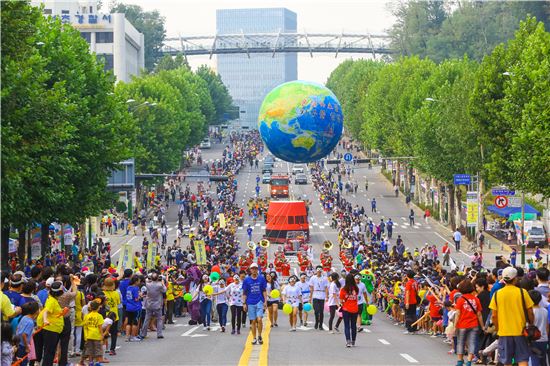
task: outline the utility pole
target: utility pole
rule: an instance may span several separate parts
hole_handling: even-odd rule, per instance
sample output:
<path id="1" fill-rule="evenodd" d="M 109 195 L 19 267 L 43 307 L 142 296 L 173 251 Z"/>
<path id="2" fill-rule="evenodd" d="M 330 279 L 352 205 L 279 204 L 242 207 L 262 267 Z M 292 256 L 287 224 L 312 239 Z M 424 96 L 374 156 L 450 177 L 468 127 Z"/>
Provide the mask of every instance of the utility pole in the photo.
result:
<path id="1" fill-rule="evenodd" d="M 524 191 L 522 191 L 521 202 L 521 226 L 520 230 L 521 240 L 521 262 L 522 266 L 525 266 L 525 237 L 524 233 L 525 215 L 525 195 Z"/>

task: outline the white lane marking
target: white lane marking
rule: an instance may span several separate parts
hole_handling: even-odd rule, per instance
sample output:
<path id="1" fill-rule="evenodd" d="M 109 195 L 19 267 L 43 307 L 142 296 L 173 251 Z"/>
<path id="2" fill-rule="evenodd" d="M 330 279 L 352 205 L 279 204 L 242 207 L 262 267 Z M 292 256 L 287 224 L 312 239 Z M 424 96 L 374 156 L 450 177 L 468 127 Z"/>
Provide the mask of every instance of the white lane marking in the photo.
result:
<path id="1" fill-rule="evenodd" d="M 384 339 L 378 339 L 379 342 L 385 345 L 390 345 L 390 343 Z"/>
<path id="2" fill-rule="evenodd" d="M 255 226 L 258 227 L 262 225 L 260 223 L 256 223 Z"/>
<path id="3" fill-rule="evenodd" d="M 364 332 L 368 333 L 372 333 L 370 332 L 372 331 L 366 328 L 364 328 Z"/>
<path id="4" fill-rule="evenodd" d="M 186 332 L 181 335 L 182 336 L 189 336 L 201 326 L 196 326 L 190 329 Z"/>
<path id="5" fill-rule="evenodd" d="M 412 363 L 418 363 L 418 361 L 411 356 L 407 354 L 404 353 L 400 353 L 401 356 L 409 362 Z"/>
<path id="6" fill-rule="evenodd" d="M 261 226 L 261 229 L 264 230 L 266 229 L 266 226 Z"/>
<path id="7" fill-rule="evenodd" d="M 406 218 L 405 217 L 401 217 L 402 220 L 405 221 L 406 221 Z"/>
<path id="8" fill-rule="evenodd" d="M 320 224 L 319 229 L 323 229 L 326 227 L 321 225 Z"/>
<path id="9" fill-rule="evenodd" d="M 194 338 L 197 337 L 204 337 L 209 335 L 203 334 L 194 334 L 196 335 L 192 335 L 190 336 Z"/>

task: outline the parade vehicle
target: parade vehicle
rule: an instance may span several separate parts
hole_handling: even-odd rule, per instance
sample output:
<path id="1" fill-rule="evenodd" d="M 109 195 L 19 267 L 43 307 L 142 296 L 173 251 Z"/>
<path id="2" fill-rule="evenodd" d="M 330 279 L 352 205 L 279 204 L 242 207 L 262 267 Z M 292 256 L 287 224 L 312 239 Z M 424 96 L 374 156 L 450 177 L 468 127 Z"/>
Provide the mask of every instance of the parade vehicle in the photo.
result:
<path id="1" fill-rule="evenodd" d="M 295 255 L 301 250 L 307 252 L 309 248 L 307 244 L 307 240 L 306 233 L 301 230 L 296 231 L 291 231 L 287 232 L 284 248 L 285 255 Z"/>
<path id="2" fill-rule="evenodd" d="M 297 240 L 304 243 L 309 242 L 309 227 L 306 204 L 304 201 L 271 201 L 268 208 L 267 214 L 265 238 L 275 243 L 286 244 L 289 240 L 293 241 Z"/>
<path id="3" fill-rule="evenodd" d="M 287 174 L 274 174 L 271 176 L 270 187 L 270 196 L 273 198 L 289 198 L 289 186 L 290 180 Z"/>

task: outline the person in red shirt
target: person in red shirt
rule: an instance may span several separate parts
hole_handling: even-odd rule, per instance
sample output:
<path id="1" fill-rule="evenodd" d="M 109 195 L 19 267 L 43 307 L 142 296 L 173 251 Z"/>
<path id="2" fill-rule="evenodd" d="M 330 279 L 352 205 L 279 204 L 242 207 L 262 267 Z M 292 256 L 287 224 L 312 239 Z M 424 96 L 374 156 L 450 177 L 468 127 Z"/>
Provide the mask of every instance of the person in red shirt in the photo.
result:
<path id="1" fill-rule="evenodd" d="M 429 311 L 433 326 L 432 330 L 433 332 L 432 337 L 436 337 L 436 335 L 442 331 L 440 323 L 439 323 L 442 318 L 442 309 L 441 302 L 440 298 L 436 296 L 431 288 L 427 290 L 429 294 L 425 297 L 429 302 Z"/>
<path id="2" fill-rule="evenodd" d="M 456 311 L 454 323 L 457 336 L 457 349 L 456 351 L 458 359 L 457 365 L 464 365 L 464 353 L 466 342 L 468 342 L 468 359 L 467 364 L 470 365 L 474 357 L 474 352 L 476 347 L 476 343 L 479 333 L 479 326 L 483 327 L 482 312 L 481 314 L 482 307 L 478 298 L 472 294 L 474 287 L 473 283 L 468 278 L 459 284 L 458 289 L 462 295 L 456 301 Z"/>
<path id="3" fill-rule="evenodd" d="M 405 304 L 405 323 L 407 330 L 404 334 L 413 334 L 417 331 L 417 327 L 412 325 L 416 322 L 417 318 L 416 312 L 417 302 L 418 287 L 418 283 L 414 280 L 415 272 L 410 269 L 407 273 L 407 281 L 405 287 L 405 294 L 404 298 Z"/>
<path id="4" fill-rule="evenodd" d="M 355 345 L 357 330 L 358 304 L 358 297 L 359 291 L 353 275 L 348 273 L 345 279 L 345 285 L 340 291 L 340 299 L 342 306 L 342 310 L 344 325 L 344 331 L 346 339 L 346 347 L 356 346 Z"/>
<path id="5" fill-rule="evenodd" d="M 446 265 L 450 265 L 450 248 L 447 242 L 446 241 L 443 247 L 442 246 L 443 261 L 442 265 L 444 266 Z"/>

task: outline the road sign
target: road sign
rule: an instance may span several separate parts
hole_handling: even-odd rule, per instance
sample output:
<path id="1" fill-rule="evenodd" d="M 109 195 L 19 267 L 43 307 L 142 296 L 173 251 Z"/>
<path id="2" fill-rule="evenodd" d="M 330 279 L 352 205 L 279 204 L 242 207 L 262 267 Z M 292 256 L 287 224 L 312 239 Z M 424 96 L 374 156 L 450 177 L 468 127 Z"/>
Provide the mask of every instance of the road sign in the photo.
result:
<path id="1" fill-rule="evenodd" d="M 521 207 L 521 197 L 511 196 L 513 197 L 508 197 L 508 207 Z"/>
<path id="2" fill-rule="evenodd" d="M 454 174 L 454 185 L 469 185 L 471 182 L 471 176 L 468 174 Z"/>
<path id="3" fill-rule="evenodd" d="M 351 162 L 353 159 L 353 155 L 351 153 L 348 153 L 344 154 L 344 160 L 347 162 Z"/>
<path id="4" fill-rule="evenodd" d="M 515 190 L 511 190 L 499 188 L 493 188 L 492 191 L 492 195 L 495 196 L 514 196 L 515 194 Z"/>
<path id="5" fill-rule="evenodd" d="M 495 205 L 496 207 L 501 209 L 507 207 L 508 205 L 508 198 L 505 196 L 498 196 L 496 197 L 495 198 Z"/>

